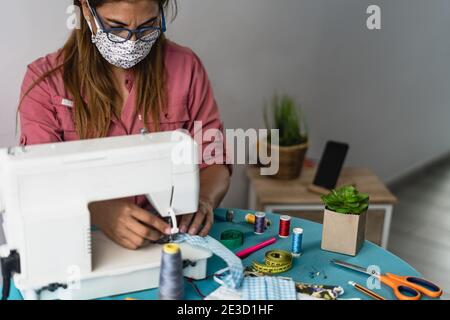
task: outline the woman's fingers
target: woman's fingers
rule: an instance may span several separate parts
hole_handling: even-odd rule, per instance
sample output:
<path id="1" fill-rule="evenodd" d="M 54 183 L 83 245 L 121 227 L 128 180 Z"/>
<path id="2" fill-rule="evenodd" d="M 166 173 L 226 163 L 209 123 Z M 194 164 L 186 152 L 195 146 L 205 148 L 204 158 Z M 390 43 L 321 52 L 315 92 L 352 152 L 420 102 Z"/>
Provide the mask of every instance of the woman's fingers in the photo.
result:
<path id="1" fill-rule="evenodd" d="M 214 219 L 213 216 L 213 208 L 208 202 L 200 200 L 198 209 L 197 213 L 193 214 L 186 215 L 181 218 L 180 229 L 181 234 L 187 232 L 191 235 L 198 235 L 203 236 L 207 236 L 212 227 Z"/>
<path id="2" fill-rule="evenodd" d="M 146 244 L 148 240 L 145 238 L 137 234 L 126 226 L 122 232 L 121 237 L 123 240 L 127 240 L 128 242 L 132 243 L 134 247 L 133 249 L 137 249 L 142 247 Z"/>
<path id="3" fill-rule="evenodd" d="M 188 215 L 184 215 L 181 217 L 180 226 L 180 232 L 183 233 L 187 233 L 187 232 L 189 228 L 193 218 L 194 218 L 194 214 L 186 214 Z"/>
<path id="4" fill-rule="evenodd" d="M 193 220 L 189 229 L 189 234 L 192 235 L 197 235 L 200 229 L 200 228 L 205 220 L 206 216 L 206 213 L 203 211 L 205 210 L 199 210 L 195 215 L 195 216 Z"/>
<path id="5" fill-rule="evenodd" d="M 129 221 L 127 221 L 126 226 L 127 228 L 139 236 L 145 239 L 152 241 L 156 241 L 160 239 L 162 235 L 162 233 L 156 230 L 141 223 L 133 217 L 130 217 Z"/>
<path id="6" fill-rule="evenodd" d="M 204 226 L 199 235 L 202 237 L 206 237 L 209 233 L 213 225 L 214 221 L 213 214 L 207 214 L 206 221 L 204 224 Z"/>
<path id="7" fill-rule="evenodd" d="M 212 206 L 207 202 L 203 202 L 202 205 L 203 209 L 205 213 L 205 219 L 204 221 L 202 230 L 201 230 L 199 235 L 203 237 L 206 237 L 209 233 L 213 225 L 214 221 L 214 211 Z"/>
<path id="8" fill-rule="evenodd" d="M 136 207 L 131 213 L 132 216 L 142 223 L 148 226 L 150 226 L 157 230 L 163 234 L 170 235 L 171 233 L 171 228 L 169 224 L 165 222 L 162 218 L 156 216 L 143 209 Z"/>
<path id="9" fill-rule="evenodd" d="M 122 238 L 117 240 L 118 243 L 127 249 L 132 250 L 137 250 L 139 247 L 131 241 L 126 238 Z"/>

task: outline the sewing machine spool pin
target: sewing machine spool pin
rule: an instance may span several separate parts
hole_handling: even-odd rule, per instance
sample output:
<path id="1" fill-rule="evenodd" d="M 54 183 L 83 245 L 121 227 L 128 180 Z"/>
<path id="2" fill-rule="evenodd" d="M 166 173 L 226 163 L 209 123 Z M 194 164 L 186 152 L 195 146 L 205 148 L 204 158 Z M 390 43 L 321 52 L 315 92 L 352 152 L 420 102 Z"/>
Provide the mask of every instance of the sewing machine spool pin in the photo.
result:
<path id="1" fill-rule="evenodd" d="M 168 211 L 168 213 L 171 219 L 171 227 L 172 225 L 171 233 L 170 238 L 171 236 L 171 241 L 173 240 L 172 237 L 180 232 L 178 225 L 177 218 L 174 210 L 173 209 L 173 204 L 174 192 L 175 188 L 173 185 L 172 188 L 170 201 L 170 205 Z"/>

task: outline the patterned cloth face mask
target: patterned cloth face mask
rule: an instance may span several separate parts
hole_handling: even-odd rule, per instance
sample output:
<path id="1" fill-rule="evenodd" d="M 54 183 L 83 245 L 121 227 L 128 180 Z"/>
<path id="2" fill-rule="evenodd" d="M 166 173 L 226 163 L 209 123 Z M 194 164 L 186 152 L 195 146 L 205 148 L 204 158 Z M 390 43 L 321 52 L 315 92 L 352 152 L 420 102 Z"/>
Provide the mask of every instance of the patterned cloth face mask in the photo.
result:
<path id="1" fill-rule="evenodd" d="M 143 41 L 139 40 L 135 41 L 129 40 L 122 42 L 120 37 L 112 34 L 108 36 L 117 38 L 117 42 L 112 41 L 109 39 L 107 34 L 100 26 L 96 18 L 94 17 L 97 29 L 97 33 L 95 35 L 91 24 L 88 20 L 87 22 L 92 34 L 92 43 L 95 44 L 101 54 L 110 64 L 123 69 L 129 69 L 135 66 L 147 57 L 150 53 L 154 45 L 160 36 L 162 31 L 156 30 L 150 34 L 143 37 Z"/>
<path id="2" fill-rule="evenodd" d="M 220 242 L 209 236 L 204 238 L 199 236 L 192 236 L 188 234 L 178 234 L 174 242 L 179 243 L 185 242 L 193 246 L 206 249 L 212 252 L 226 262 L 228 267 L 220 271 L 216 272 L 215 278 L 219 279 L 220 283 L 232 289 L 236 289 L 241 286 L 244 276 L 244 268 L 240 259 L 228 249 L 221 244 Z"/>
<path id="3" fill-rule="evenodd" d="M 191 236 L 187 234 L 179 234 L 176 238 L 175 243 L 185 242 L 194 246 L 207 249 L 224 260 L 229 267 L 222 270 L 218 271 L 214 277 L 215 281 L 226 287 L 224 292 L 228 291 L 233 293 L 238 296 L 242 296 L 243 300 L 296 300 L 296 294 L 295 283 L 290 279 L 275 277 L 262 277 L 258 278 L 248 277 L 244 277 L 244 268 L 240 259 L 232 252 L 215 239 L 209 236 L 205 238 L 197 236 Z"/>

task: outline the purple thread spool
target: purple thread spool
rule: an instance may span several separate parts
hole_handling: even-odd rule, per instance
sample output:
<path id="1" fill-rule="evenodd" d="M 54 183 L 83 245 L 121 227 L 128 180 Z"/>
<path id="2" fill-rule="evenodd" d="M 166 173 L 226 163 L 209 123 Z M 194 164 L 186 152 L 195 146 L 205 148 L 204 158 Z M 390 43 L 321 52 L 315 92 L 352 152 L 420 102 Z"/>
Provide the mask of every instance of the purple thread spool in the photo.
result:
<path id="1" fill-rule="evenodd" d="M 259 212 L 255 214 L 256 221 L 255 222 L 254 228 L 255 234 L 260 235 L 264 234 L 266 227 L 266 214 L 263 212 Z"/>

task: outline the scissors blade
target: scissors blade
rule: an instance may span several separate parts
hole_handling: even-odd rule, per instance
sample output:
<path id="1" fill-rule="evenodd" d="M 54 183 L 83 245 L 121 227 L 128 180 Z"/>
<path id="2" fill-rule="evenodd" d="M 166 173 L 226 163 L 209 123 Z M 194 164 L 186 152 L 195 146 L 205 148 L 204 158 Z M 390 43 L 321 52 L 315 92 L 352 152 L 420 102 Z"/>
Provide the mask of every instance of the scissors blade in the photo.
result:
<path id="1" fill-rule="evenodd" d="M 338 260 L 331 260 L 332 263 L 343 267 L 349 269 L 372 276 L 373 275 L 364 268 L 356 265 L 355 265 L 345 262 Z"/>

